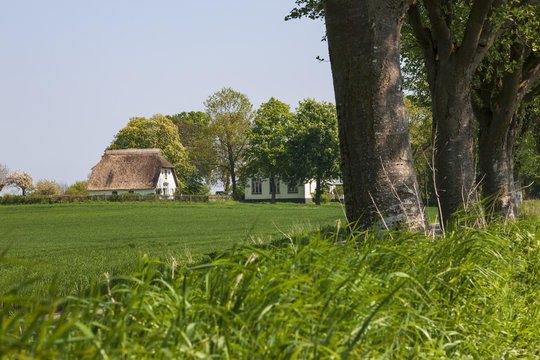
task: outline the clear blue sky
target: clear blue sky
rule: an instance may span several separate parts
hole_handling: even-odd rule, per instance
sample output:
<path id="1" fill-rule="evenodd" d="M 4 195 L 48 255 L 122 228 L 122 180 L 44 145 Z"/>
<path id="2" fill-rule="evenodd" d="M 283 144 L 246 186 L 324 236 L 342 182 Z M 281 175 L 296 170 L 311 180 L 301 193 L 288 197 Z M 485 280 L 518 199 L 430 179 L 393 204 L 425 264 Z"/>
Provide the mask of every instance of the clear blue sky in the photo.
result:
<path id="1" fill-rule="evenodd" d="M 294 0 L 237 0 L 231 1 L 143 0 L 97 0 L 89 1 L 59 0 L 23 0 L 0 2 L 0 162 L 13 170 L 29 171 L 35 180 L 47 179 L 70 185 L 78 180 L 85 180 L 117 132 L 126 125 L 130 117 L 204 110 L 203 102 L 213 93 L 224 87 L 230 87 L 247 95 L 256 108 L 273 96 L 295 108 L 300 100 L 308 97 L 333 102 L 332 78 L 329 63 L 316 61 L 316 56 L 327 57 L 327 44 L 320 41 L 324 33 L 323 21 L 299 20 L 285 22 L 283 18 L 294 5 Z"/>

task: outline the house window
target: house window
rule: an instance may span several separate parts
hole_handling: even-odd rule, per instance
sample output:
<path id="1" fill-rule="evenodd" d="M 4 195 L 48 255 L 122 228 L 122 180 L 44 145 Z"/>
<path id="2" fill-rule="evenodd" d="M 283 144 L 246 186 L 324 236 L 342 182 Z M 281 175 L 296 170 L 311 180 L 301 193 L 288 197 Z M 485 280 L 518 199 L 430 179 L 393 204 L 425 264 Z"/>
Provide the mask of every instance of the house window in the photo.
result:
<path id="1" fill-rule="evenodd" d="M 259 179 L 253 179 L 252 182 L 251 187 L 252 185 L 252 194 L 262 194 L 262 181 Z"/>
<path id="2" fill-rule="evenodd" d="M 297 194 L 298 192 L 298 185 L 288 185 L 288 190 L 287 190 L 289 194 Z"/>
<path id="3" fill-rule="evenodd" d="M 118 195 L 118 192 L 116 191 L 112 191 L 112 195 Z"/>
<path id="4" fill-rule="evenodd" d="M 168 171 L 169 170 L 165 170 L 165 179 L 167 179 Z"/>
<path id="5" fill-rule="evenodd" d="M 275 193 L 278 194 L 280 193 L 280 184 L 279 179 L 274 179 L 274 182 L 270 181 L 270 194 L 272 194 L 275 186 Z"/>
<path id="6" fill-rule="evenodd" d="M 133 194 L 134 192 L 134 190 L 129 190 L 128 193 Z"/>

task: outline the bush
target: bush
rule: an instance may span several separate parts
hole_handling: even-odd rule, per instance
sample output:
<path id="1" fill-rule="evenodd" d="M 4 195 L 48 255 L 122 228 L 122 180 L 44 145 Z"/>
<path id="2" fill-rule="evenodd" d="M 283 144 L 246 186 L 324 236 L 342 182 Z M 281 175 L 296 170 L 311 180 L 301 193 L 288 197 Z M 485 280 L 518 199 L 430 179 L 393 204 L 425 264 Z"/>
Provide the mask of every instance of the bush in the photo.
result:
<path id="1" fill-rule="evenodd" d="M 65 194 L 68 195 L 89 195 L 89 193 L 87 189 L 87 181 L 78 181 L 72 185 L 66 190 Z"/>
<path id="2" fill-rule="evenodd" d="M 143 196 L 139 194 L 135 193 L 123 193 L 119 195 L 118 196 L 120 201 L 138 201 L 143 199 Z"/>

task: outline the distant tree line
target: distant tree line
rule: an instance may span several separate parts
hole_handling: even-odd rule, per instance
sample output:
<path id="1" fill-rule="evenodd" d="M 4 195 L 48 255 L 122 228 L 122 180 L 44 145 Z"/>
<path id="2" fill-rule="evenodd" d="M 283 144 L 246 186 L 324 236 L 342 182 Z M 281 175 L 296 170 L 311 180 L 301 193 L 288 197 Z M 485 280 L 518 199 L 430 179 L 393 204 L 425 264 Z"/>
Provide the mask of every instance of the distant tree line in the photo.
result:
<path id="1" fill-rule="evenodd" d="M 133 118 L 116 135 L 109 149 L 141 148 L 157 147 L 161 149 L 163 154 L 177 169 L 181 192 L 185 194 L 207 194 L 211 184 L 222 183 L 226 192 L 231 192 L 235 198 L 242 198 L 247 177 L 268 177 L 273 185 L 278 178 L 290 183 L 299 183 L 312 179 L 317 182 L 316 200 L 317 204 L 327 181 L 339 177 L 339 153 L 337 131 L 337 117 L 334 105 L 309 99 L 301 101 L 295 113 L 291 112 L 289 105 L 272 98 L 255 111 L 247 96 L 230 88 L 224 88 L 210 96 L 204 103 L 206 112 L 193 111 L 164 116 L 159 114 L 149 118 Z M 275 202 L 275 185 L 271 196 Z"/>

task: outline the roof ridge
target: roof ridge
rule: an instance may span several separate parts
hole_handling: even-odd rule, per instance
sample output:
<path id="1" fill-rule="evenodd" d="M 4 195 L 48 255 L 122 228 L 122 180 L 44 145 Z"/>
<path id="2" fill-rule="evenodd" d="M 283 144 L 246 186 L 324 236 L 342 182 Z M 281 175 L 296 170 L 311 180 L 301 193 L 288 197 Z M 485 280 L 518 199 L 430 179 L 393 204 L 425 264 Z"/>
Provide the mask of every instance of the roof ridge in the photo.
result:
<path id="1" fill-rule="evenodd" d="M 106 150 L 105 153 L 107 155 L 120 155 L 139 154 L 143 153 L 152 154 L 161 154 L 161 150 L 158 148 L 145 148 L 143 149 L 130 149 L 110 150 Z"/>

